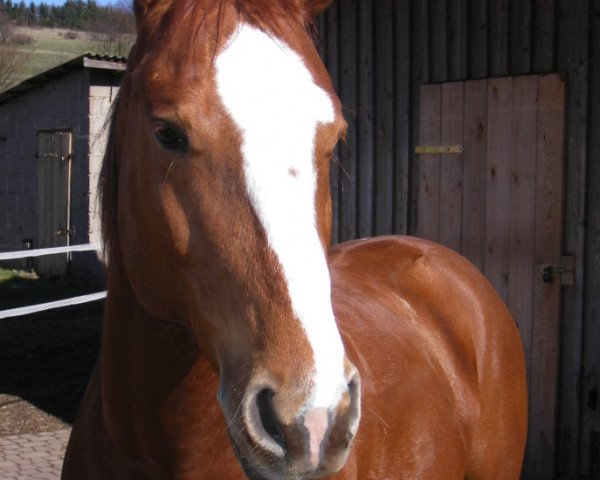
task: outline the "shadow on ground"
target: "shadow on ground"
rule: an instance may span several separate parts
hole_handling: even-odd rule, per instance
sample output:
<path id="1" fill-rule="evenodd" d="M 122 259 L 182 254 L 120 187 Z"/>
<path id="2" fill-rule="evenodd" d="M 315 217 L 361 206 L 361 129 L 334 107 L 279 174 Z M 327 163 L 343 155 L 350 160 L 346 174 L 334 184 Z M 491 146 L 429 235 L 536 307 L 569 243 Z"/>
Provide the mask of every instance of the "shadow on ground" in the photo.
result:
<path id="1" fill-rule="evenodd" d="M 63 308 L 20 317 L 0 319 L 0 435 L 33 432 L 53 429 L 53 418 L 59 423 L 72 423 L 99 352 L 103 301 L 79 306 Z M 58 279 L 13 279 L 0 283 L 0 310 L 50 301 L 100 291 L 103 286 L 73 277 Z"/>

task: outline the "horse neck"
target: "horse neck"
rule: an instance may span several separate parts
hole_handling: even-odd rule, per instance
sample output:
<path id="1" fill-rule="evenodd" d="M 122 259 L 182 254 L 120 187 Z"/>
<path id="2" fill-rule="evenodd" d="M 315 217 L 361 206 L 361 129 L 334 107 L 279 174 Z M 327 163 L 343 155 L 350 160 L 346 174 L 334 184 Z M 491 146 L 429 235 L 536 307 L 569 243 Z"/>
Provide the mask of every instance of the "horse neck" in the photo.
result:
<path id="1" fill-rule="evenodd" d="M 137 299 L 127 276 L 122 262 L 118 255 L 112 255 L 107 277 L 108 293 L 105 309 L 102 346 L 100 359 L 102 399 L 104 420 L 111 435 L 122 448 L 133 451 L 139 441 L 159 443 L 161 423 L 170 410 L 176 409 L 177 405 L 168 405 L 175 398 L 191 395 L 193 391 L 201 389 L 202 379 L 216 377 L 207 362 L 197 349 L 188 332 L 184 327 L 159 320 L 146 311 Z M 201 369 L 202 374 L 191 374 Z M 190 383 L 189 376 L 194 377 L 194 382 Z M 146 428 L 151 428 L 153 432 L 146 432 Z"/>

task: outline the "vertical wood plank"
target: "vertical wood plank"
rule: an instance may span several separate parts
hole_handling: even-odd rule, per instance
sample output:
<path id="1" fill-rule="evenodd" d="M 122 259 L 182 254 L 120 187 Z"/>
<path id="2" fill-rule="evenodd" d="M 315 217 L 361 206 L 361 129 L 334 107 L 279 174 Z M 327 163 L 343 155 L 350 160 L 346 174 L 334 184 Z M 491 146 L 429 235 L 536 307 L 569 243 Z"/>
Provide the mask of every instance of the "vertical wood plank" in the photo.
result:
<path id="1" fill-rule="evenodd" d="M 61 149 L 60 134 L 52 134 L 52 158 L 50 159 L 52 180 L 52 204 L 51 217 L 52 221 L 49 232 L 50 240 L 50 246 L 54 247 L 61 246 L 61 241 L 63 237 L 55 234 L 58 230 L 64 228 L 63 201 L 64 196 L 63 165 L 61 158 Z M 48 256 L 48 262 L 49 266 L 48 273 L 53 276 L 60 275 L 60 268 L 59 263 L 64 255 Z"/>
<path id="2" fill-rule="evenodd" d="M 412 0 L 411 6 L 412 18 L 412 62 L 411 66 L 412 80 L 412 92 L 413 98 L 411 142 L 413 146 L 420 143 L 420 104 L 421 86 L 429 82 L 429 44 L 427 30 L 429 0 Z M 420 165 L 418 157 L 411 148 L 410 154 L 411 158 L 409 173 L 410 179 L 409 185 L 410 189 L 409 196 L 410 201 L 408 214 L 409 233 L 418 233 L 418 219 L 420 180 Z"/>
<path id="3" fill-rule="evenodd" d="M 48 151 L 45 156 L 46 160 L 46 164 L 45 169 L 47 173 L 46 197 L 45 214 L 46 216 L 44 228 L 45 228 L 44 234 L 46 247 L 55 247 L 55 237 L 53 233 L 56 228 L 57 212 L 57 197 L 59 189 L 59 180 L 56 156 L 58 152 L 54 135 L 49 134 Z M 45 268 L 42 272 L 38 271 L 39 274 L 55 276 L 55 269 L 56 259 L 49 256 L 44 260 Z"/>
<path id="4" fill-rule="evenodd" d="M 508 20 L 509 8 L 509 0 L 489 0 L 488 9 L 489 47 L 489 75 L 493 77 L 499 77 L 509 75 L 508 64 L 508 38 L 509 24 Z"/>
<path id="5" fill-rule="evenodd" d="M 462 239 L 462 232 L 463 170 L 463 154 L 450 154 L 440 156 L 440 185 L 439 242 L 461 253 Z M 455 82 L 453 83 L 446 83 L 442 85 L 441 102 L 441 145 L 463 145 L 464 105 L 464 82 Z"/>
<path id="6" fill-rule="evenodd" d="M 448 0 L 448 80 L 452 81 L 463 80 L 467 79 L 467 33 L 468 25 L 467 0 Z"/>
<path id="7" fill-rule="evenodd" d="M 589 102 L 588 131 L 592 133 L 589 137 L 588 152 L 589 161 L 587 174 L 588 188 L 587 193 L 585 275 L 585 299 L 583 333 L 583 363 L 585 370 L 583 377 L 582 393 L 585 404 L 582 414 L 582 437 L 589 439 L 590 448 L 595 448 L 589 455 L 590 462 L 589 473 L 591 478 L 600 478 L 600 447 L 591 440 L 593 432 L 600 432 L 600 408 L 592 406 L 594 393 L 600 391 L 600 326 L 598 320 L 600 316 L 600 248 L 600 133 L 600 81 L 600 0 L 592 0 L 590 15 L 590 37 Z"/>
<path id="8" fill-rule="evenodd" d="M 562 300 L 564 316 L 561 329 L 560 422 L 559 438 L 560 444 L 559 452 L 561 473 L 574 479 L 581 475 L 589 475 L 591 440 L 579 427 L 582 423 L 580 399 L 581 358 L 583 333 L 582 329 L 584 285 L 585 200 L 587 153 L 588 74 L 589 42 L 589 17 L 589 1 L 571 2 L 564 0 L 558 0 L 557 27 L 557 70 L 566 74 L 568 91 L 566 95 L 567 109 L 567 125 L 566 154 L 567 162 L 565 176 L 565 223 L 564 252 L 575 256 L 575 285 L 564 288 Z"/>
<path id="9" fill-rule="evenodd" d="M 319 54 L 323 60 L 326 65 L 327 61 L 327 55 L 325 47 L 326 23 L 326 14 L 321 14 L 317 17 L 316 21 L 317 35 L 316 44 Z"/>
<path id="10" fill-rule="evenodd" d="M 42 248 L 50 246 L 50 239 L 48 233 L 51 227 L 48 226 L 48 222 L 51 222 L 52 203 L 51 190 L 52 183 L 51 170 L 51 165 L 48 161 L 48 155 L 52 150 L 52 138 L 50 134 L 41 131 L 38 135 L 38 234 L 36 248 Z M 43 257 L 36 259 L 35 265 L 39 273 L 47 272 L 47 258 Z"/>
<path id="11" fill-rule="evenodd" d="M 420 94 L 420 86 L 429 83 L 431 78 L 429 65 L 430 63 L 431 50 L 428 25 L 429 19 L 429 7 L 431 0 L 412 0 L 412 5 L 411 10 L 413 13 L 412 23 L 413 43 L 414 66 L 413 70 L 414 78 L 413 84 Z"/>
<path id="12" fill-rule="evenodd" d="M 359 237 L 367 237 L 372 235 L 374 230 L 373 224 L 374 208 L 374 163 L 376 159 L 374 155 L 374 111 L 375 107 L 374 94 L 374 79 L 373 18 L 373 2 L 369 0 L 358 0 L 358 16 L 360 28 L 358 29 L 357 72 L 358 93 L 357 132 L 358 136 L 357 141 L 357 179 L 358 183 L 357 200 L 357 228 Z M 380 28 L 377 24 L 374 28 Z"/>
<path id="13" fill-rule="evenodd" d="M 512 2 L 512 15 L 510 29 L 510 71 L 512 75 L 521 75 L 530 73 L 531 69 L 532 39 L 531 40 L 532 26 L 532 7 L 531 0 L 523 0 L 516 2 Z"/>
<path id="14" fill-rule="evenodd" d="M 389 48 L 393 45 L 393 0 L 378 0 L 374 5 L 374 18 L 376 27 L 374 34 L 375 68 L 375 91 L 374 95 L 376 107 L 374 120 L 375 134 L 375 155 L 374 160 L 375 168 L 374 233 L 378 235 L 392 234 L 393 206 L 394 164 L 394 110 L 394 91 L 393 48 Z"/>
<path id="15" fill-rule="evenodd" d="M 532 347 L 531 354 L 529 452 L 526 470 L 533 478 L 552 478 L 555 474 L 555 445 L 558 381 L 560 306 L 560 281 L 544 283 L 539 273 L 544 265 L 560 265 L 562 252 L 563 222 L 564 117 L 564 84 L 557 74 L 539 77 L 538 130 L 535 215 L 535 250 L 534 279 Z"/>
<path id="16" fill-rule="evenodd" d="M 419 175 L 418 220 L 417 235 L 435 241 L 439 241 L 440 201 L 440 155 L 418 155 Z M 441 138 L 441 85 L 423 85 L 421 89 L 420 118 L 420 145 L 439 145 Z"/>
<path id="17" fill-rule="evenodd" d="M 488 121 L 486 207 L 486 246 L 484 264 L 484 272 L 501 297 L 506 301 L 507 297 L 508 275 L 508 238 L 506 234 L 510 227 L 509 211 L 510 197 L 509 162 L 512 140 L 512 78 L 501 78 L 488 81 Z"/>
<path id="18" fill-rule="evenodd" d="M 447 19 L 446 0 L 429 0 L 428 24 L 430 44 L 429 62 L 430 82 L 437 83 L 447 81 L 448 77 L 448 58 Z"/>
<path id="19" fill-rule="evenodd" d="M 530 379 L 533 302 L 533 289 L 534 275 L 539 273 L 534 267 L 535 204 L 537 132 L 537 104 L 538 82 L 537 76 L 522 76 L 514 79 L 513 88 L 512 132 L 512 150 L 510 158 L 510 214 L 508 307 L 519 329 L 524 348 L 527 365 L 527 378 Z"/>
<path id="20" fill-rule="evenodd" d="M 357 29 L 358 7 L 357 0 L 345 0 L 339 4 L 340 32 L 340 66 L 339 91 L 344 107 L 344 112 L 348 126 L 346 142 L 341 146 L 340 201 L 340 241 L 350 240 L 357 237 L 357 213 L 356 208 L 357 182 L 357 85 L 355 72 L 357 55 Z"/>
<path id="21" fill-rule="evenodd" d="M 469 4 L 468 19 L 469 24 L 467 44 L 468 42 L 468 65 L 469 79 L 480 79 L 488 76 L 488 17 L 487 0 L 471 0 Z"/>
<path id="22" fill-rule="evenodd" d="M 60 136 L 60 145 L 61 157 L 65 159 L 62 161 L 64 193 L 64 209 L 63 211 L 65 215 L 64 220 L 66 229 L 71 229 L 71 217 L 72 201 L 71 188 L 72 174 L 71 169 L 72 165 L 73 141 L 73 134 L 70 132 L 63 132 L 59 134 Z M 70 245 L 71 237 L 69 236 L 65 236 L 63 244 L 66 245 Z M 70 260 L 71 255 L 67 253 L 67 260 Z"/>
<path id="23" fill-rule="evenodd" d="M 338 31 L 338 4 L 335 0 L 324 14 L 324 60 L 331 78 L 334 89 L 339 92 L 339 72 Z M 340 179 L 339 175 L 340 171 L 339 161 L 340 151 L 339 146 L 335 152 L 330 167 L 330 180 L 332 203 L 332 243 L 335 244 L 339 242 L 340 234 L 340 221 L 339 217 L 340 205 Z"/>
<path id="24" fill-rule="evenodd" d="M 461 242 L 463 255 L 468 259 L 482 272 L 484 265 L 486 196 L 485 192 L 487 167 L 486 163 L 487 147 L 487 93 L 488 89 L 487 80 L 476 80 L 465 82 L 465 101 L 463 175 L 462 237 Z"/>
<path id="25" fill-rule="evenodd" d="M 394 64 L 394 162 L 393 234 L 408 234 L 409 173 L 411 154 L 411 85 L 410 81 L 412 72 L 411 67 L 411 37 L 410 20 L 412 13 L 409 1 L 393 2 L 394 10 L 394 32 L 393 36 Z"/>
<path id="26" fill-rule="evenodd" d="M 59 211 L 59 224 L 66 233 L 71 227 L 71 193 L 70 174 L 72 146 L 72 134 L 69 132 L 61 132 L 56 134 L 59 154 L 60 182 L 59 199 L 60 204 Z M 56 256 L 58 275 L 66 275 L 71 257 L 70 253 Z M 60 246 L 66 246 L 70 244 L 70 235 L 66 234 L 58 236 L 56 244 Z"/>
<path id="27" fill-rule="evenodd" d="M 47 150 L 46 157 L 45 170 L 47 175 L 45 189 L 46 207 L 45 205 L 46 218 L 44 222 L 44 226 L 45 230 L 44 235 L 46 246 L 50 247 L 54 246 L 52 230 L 55 223 L 55 218 L 54 214 L 55 210 L 56 174 L 54 166 L 54 160 L 52 157 L 55 153 L 54 138 L 52 134 L 48 134 Z M 52 275 L 53 271 L 52 257 L 47 257 L 44 261 L 46 266 L 46 271 L 42 274 Z"/>
<path id="28" fill-rule="evenodd" d="M 65 246 L 69 243 L 69 237 L 65 235 L 57 235 L 57 231 L 70 228 L 67 204 L 70 193 L 70 186 L 68 182 L 68 169 L 69 161 L 65 158 L 72 152 L 71 133 L 61 132 L 52 133 L 46 132 L 38 132 L 38 225 L 37 248 Z M 67 268 L 68 254 L 39 257 L 35 263 L 39 275 L 61 276 L 66 274 Z"/>
<path id="29" fill-rule="evenodd" d="M 532 73 L 542 73 L 549 72 L 555 69 L 556 55 L 556 30 L 555 28 L 556 0 L 533 0 L 534 34 L 533 38 L 532 61 Z"/>

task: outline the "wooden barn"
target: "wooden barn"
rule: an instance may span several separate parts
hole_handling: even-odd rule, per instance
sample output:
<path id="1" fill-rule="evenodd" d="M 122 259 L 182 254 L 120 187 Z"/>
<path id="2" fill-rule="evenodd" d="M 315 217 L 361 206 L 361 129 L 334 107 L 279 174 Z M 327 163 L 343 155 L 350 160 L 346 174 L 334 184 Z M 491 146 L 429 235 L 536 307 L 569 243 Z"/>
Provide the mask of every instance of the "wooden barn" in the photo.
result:
<path id="1" fill-rule="evenodd" d="M 520 329 L 526 351 L 530 396 L 530 429 L 523 478 L 531 480 L 570 479 L 600 479 L 600 416 L 598 393 L 600 382 L 600 0 L 338 0 L 319 20 L 320 48 L 342 102 L 349 125 L 348 141 L 339 149 L 339 165 L 332 180 L 335 209 L 334 241 L 391 233 L 418 235 L 439 241 L 462 253 L 480 268 L 506 300 Z"/>
<path id="2" fill-rule="evenodd" d="M 8 251 L 98 242 L 100 234 L 96 196 L 96 184 L 106 139 L 105 123 L 125 68 L 125 59 L 87 54 L 76 58 L 27 80 L 0 94 L 0 251 Z M 70 266 L 81 274 L 101 274 L 101 268 L 94 253 L 48 256 L 35 259 L 35 267 L 38 273 L 46 275 L 64 275 Z"/>

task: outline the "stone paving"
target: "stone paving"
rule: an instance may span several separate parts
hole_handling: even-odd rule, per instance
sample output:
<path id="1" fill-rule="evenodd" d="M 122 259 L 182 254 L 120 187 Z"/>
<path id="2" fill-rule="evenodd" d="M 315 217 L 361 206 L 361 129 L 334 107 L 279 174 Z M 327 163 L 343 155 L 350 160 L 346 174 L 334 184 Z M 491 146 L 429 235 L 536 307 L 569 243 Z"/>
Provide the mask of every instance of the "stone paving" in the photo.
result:
<path id="1" fill-rule="evenodd" d="M 70 429 L 63 429 L 58 431 L 0 437 L 0 480 L 59 480 L 64 453 L 70 433 Z"/>

